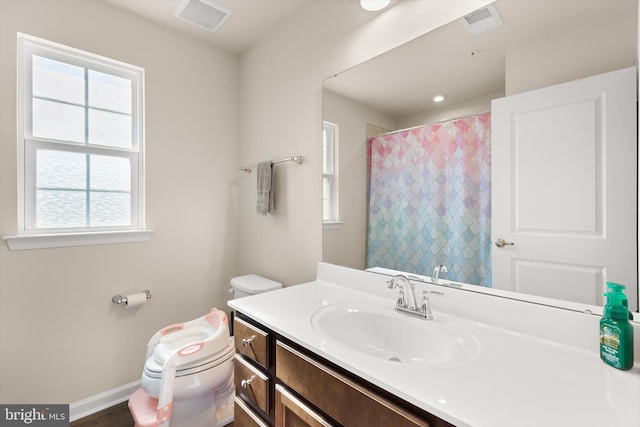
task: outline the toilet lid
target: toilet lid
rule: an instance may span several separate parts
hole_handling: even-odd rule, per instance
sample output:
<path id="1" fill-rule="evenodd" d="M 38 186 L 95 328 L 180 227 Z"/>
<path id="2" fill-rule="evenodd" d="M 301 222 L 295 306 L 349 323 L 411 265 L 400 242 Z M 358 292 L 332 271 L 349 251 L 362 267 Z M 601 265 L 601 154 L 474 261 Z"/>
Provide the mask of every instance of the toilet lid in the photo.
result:
<path id="1" fill-rule="evenodd" d="M 282 283 L 278 282 L 253 274 L 252 274 L 231 278 L 231 284 L 233 288 L 252 295 L 282 288 Z"/>
<path id="2" fill-rule="evenodd" d="M 235 353 L 235 347 L 231 341 L 228 346 L 221 351 L 204 356 L 202 359 L 183 365 L 176 367 L 176 377 L 189 375 L 204 371 L 219 365 L 227 361 L 233 357 Z M 152 378 L 162 378 L 164 364 L 159 363 L 152 356 L 147 359 L 144 368 L 144 374 Z"/>

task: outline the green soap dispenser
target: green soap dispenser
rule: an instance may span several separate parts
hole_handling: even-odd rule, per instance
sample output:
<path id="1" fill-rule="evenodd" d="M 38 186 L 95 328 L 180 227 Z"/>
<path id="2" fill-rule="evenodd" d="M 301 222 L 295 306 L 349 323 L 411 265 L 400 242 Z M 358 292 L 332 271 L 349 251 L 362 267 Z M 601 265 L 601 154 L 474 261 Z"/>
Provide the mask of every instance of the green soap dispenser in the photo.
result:
<path id="1" fill-rule="evenodd" d="M 610 282 L 607 282 L 610 291 L 603 294 L 608 299 L 604 308 L 603 317 L 600 322 L 600 356 L 603 361 L 617 369 L 628 370 L 633 366 L 633 327 L 630 323 L 627 297 L 624 293 L 625 286 Z"/>

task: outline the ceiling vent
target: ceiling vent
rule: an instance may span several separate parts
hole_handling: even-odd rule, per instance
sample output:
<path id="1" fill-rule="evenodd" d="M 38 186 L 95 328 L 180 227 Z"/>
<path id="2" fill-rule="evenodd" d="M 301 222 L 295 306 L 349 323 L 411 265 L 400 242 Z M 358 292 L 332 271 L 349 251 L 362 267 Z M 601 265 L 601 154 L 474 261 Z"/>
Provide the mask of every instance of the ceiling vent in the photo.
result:
<path id="1" fill-rule="evenodd" d="M 501 26 L 503 22 L 494 5 L 491 4 L 487 6 L 477 10 L 463 17 L 462 20 L 468 32 L 472 35 L 477 35 L 497 27 Z"/>
<path id="2" fill-rule="evenodd" d="M 178 5 L 175 12 L 176 16 L 184 20 L 196 25 L 209 31 L 216 31 L 228 18 L 234 11 L 213 0 L 182 0 Z"/>

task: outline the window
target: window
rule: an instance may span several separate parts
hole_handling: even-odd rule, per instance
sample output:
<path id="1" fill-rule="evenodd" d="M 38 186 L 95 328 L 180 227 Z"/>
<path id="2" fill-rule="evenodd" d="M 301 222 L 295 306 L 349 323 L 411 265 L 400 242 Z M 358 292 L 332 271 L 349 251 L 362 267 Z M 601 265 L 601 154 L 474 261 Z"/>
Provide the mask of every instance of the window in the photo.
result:
<path id="1" fill-rule="evenodd" d="M 18 34 L 18 191 L 18 235 L 63 235 L 83 233 L 129 232 L 144 230 L 143 178 L 143 69 L 25 35 Z"/>
<path id="2" fill-rule="evenodd" d="M 323 122 L 323 221 L 325 224 L 339 224 L 338 196 L 337 152 L 338 138 L 338 127 L 335 123 Z"/>

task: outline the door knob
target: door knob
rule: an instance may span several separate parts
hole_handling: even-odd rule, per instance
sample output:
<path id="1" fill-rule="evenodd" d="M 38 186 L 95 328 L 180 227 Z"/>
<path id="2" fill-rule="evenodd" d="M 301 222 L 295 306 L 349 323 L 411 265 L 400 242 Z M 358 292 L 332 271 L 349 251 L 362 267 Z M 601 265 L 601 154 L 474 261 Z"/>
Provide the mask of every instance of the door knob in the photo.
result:
<path id="1" fill-rule="evenodd" d="M 511 246 L 515 244 L 512 242 L 507 242 L 503 239 L 500 238 L 496 240 L 495 245 L 500 248 L 504 247 L 505 246 Z"/>

